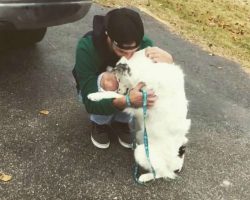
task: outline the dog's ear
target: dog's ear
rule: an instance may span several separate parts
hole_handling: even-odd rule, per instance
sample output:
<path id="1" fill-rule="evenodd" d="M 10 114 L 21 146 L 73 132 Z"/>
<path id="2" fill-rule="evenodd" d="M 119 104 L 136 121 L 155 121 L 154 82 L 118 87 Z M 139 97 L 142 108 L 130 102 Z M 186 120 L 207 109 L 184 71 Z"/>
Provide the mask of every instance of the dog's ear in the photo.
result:
<path id="1" fill-rule="evenodd" d="M 131 71 L 130 67 L 126 64 L 118 63 L 114 69 L 114 70 L 123 75 L 129 74 L 127 75 L 131 76 Z"/>
<path id="2" fill-rule="evenodd" d="M 112 72 L 114 70 L 113 67 L 109 66 L 107 66 L 106 71 L 108 72 Z"/>

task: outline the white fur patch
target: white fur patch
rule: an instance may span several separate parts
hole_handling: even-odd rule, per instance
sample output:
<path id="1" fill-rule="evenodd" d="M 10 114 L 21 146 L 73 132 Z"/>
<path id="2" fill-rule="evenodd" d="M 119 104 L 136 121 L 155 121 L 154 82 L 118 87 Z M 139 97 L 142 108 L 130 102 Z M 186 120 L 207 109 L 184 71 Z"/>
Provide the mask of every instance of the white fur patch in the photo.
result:
<path id="1" fill-rule="evenodd" d="M 115 92 L 111 91 L 102 91 L 104 92 L 100 92 L 92 93 L 88 95 L 88 99 L 89 99 L 93 101 L 99 101 L 103 99 L 115 98 L 119 98 L 123 96 L 124 95 L 121 95 Z"/>

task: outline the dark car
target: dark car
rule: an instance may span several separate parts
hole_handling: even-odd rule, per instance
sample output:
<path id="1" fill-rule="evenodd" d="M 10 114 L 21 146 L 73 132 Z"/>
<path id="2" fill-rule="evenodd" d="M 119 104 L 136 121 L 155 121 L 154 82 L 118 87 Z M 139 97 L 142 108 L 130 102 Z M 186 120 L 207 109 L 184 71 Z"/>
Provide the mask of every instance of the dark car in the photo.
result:
<path id="1" fill-rule="evenodd" d="M 92 1 L 90 0 L 0 0 L 0 48 L 4 46 L 23 44 L 30 44 L 38 42 L 42 40 L 45 34 L 48 27 L 73 22 L 80 19 L 84 17 L 88 11 L 91 5 Z"/>

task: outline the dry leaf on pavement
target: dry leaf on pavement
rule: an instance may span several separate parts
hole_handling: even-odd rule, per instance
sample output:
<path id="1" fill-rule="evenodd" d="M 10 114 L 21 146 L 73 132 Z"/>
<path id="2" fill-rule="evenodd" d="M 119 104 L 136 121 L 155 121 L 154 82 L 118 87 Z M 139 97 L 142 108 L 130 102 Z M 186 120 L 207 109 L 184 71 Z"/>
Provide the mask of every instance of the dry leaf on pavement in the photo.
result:
<path id="1" fill-rule="evenodd" d="M 40 113 L 40 114 L 47 115 L 49 114 L 49 111 L 45 110 L 41 110 Z"/>
<path id="2" fill-rule="evenodd" d="M 2 181 L 6 182 L 11 180 L 12 178 L 12 176 L 11 175 L 7 175 L 1 172 L 0 173 L 0 181 Z"/>

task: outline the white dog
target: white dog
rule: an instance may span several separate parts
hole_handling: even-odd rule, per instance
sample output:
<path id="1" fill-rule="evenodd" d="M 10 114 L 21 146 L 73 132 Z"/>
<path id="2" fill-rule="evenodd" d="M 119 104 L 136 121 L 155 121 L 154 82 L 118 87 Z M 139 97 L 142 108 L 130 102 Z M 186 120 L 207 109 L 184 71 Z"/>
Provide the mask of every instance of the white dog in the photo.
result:
<path id="1" fill-rule="evenodd" d="M 139 129 L 136 134 L 137 140 L 139 143 L 134 152 L 136 162 L 142 167 L 149 172 L 140 176 L 138 181 L 146 182 L 156 178 L 176 178 L 176 171 L 180 171 L 182 169 L 184 158 L 184 146 L 187 142 L 186 134 L 188 133 L 191 124 L 191 120 L 186 118 L 188 109 L 188 102 L 185 95 L 184 82 L 184 75 L 180 67 L 173 64 L 159 63 L 155 63 L 145 55 L 145 50 L 140 50 L 133 55 L 128 61 L 124 56 L 113 70 L 119 82 L 118 94 L 114 92 L 99 92 L 88 95 L 89 99 L 96 101 L 106 98 L 118 98 L 128 89 L 132 88 L 139 82 L 145 82 L 148 89 L 153 89 L 158 98 L 154 106 L 147 110 L 146 124 L 148 137 L 149 156 L 149 160 L 147 159 L 143 142 L 143 132 L 144 128 L 142 107 L 138 109 L 132 108 L 125 109 L 129 112 L 133 111 L 139 125 Z M 151 166 L 152 166 L 155 172 L 156 176 L 154 177 Z"/>

